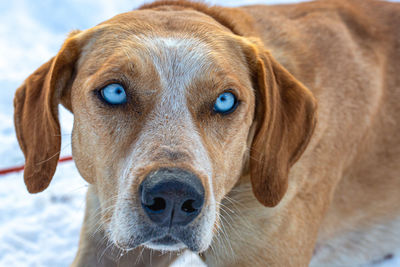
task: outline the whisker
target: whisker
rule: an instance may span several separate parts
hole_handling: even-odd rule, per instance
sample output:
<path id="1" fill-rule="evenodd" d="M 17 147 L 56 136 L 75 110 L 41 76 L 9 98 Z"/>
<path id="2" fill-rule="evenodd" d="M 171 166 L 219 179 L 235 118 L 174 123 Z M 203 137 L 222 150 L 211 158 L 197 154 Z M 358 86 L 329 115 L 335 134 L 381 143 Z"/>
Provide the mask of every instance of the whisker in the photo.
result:
<path id="1" fill-rule="evenodd" d="M 99 259 L 98 260 L 99 265 L 100 264 L 103 257 L 106 251 L 113 245 L 112 242 L 109 241 L 109 243 L 105 248 L 102 253 Z"/>
<path id="2" fill-rule="evenodd" d="M 137 258 L 136 257 L 135 264 L 133 265 L 137 265 L 140 261 L 141 260 L 144 262 L 143 258 L 142 258 L 145 247 L 143 245 L 142 247 Z"/>

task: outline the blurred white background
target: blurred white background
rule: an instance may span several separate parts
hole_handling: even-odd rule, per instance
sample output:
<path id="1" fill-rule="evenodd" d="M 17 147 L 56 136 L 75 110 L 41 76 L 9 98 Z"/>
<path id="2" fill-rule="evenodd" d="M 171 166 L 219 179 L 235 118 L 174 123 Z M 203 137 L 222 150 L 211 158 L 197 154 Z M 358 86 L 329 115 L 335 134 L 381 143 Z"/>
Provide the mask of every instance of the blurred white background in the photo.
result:
<path id="1" fill-rule="evenodd" d="M 12 101 L 15 90 L 30 73 L 56 54 L 68 32 L 74 29 L 87 29 L 119 13 L 129 11 L 145 2 L 136 0 L 43 0 L 39 1 L 29 0 L 15 0 L 11 1 L 1 0 L 0 7 L 0 168 L 23 164 L 24 159 L 16 140 L 12 121 Z M 0 177 L 0 266 L 68 266 L 76 251 L 84 207 L 84 196 L 87 186 L 76 170 L 73 163 L 64 163 L 59 166 L 54 179 L 48 190 L 38 195 L 30 195 L 26 192 L 21 172 Z M 62 155 L 71 154 L 69 141 L 73 118 L 70 114 L 62 108 L 61 115 L 63 136 Z M 233 6 L 257 3 L 286 3 L 299 1 L 235 0 L 211 0 L 207 3 Z M 398 257 L 379 266 L 400 266 Z M 192 265 L 185 261 L 182 265 Z"/>

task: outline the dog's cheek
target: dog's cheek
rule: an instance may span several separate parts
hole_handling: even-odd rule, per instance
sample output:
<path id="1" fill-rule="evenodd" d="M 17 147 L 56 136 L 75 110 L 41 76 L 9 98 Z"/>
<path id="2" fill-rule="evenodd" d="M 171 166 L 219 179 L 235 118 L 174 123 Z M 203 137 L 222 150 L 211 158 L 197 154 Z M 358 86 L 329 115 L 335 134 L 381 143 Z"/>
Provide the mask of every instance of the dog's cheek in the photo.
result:
<path id="1" fill-rule="evenodd" d="M 72 152 L 75 163 L 78 170 L 81 176 L 90 184 L 94 184 L 96 180 L 95 170 L 92 155 L 89 150 L 91 148 L 87 142 L 87 134 L 83 134 L 84 130 L 80 128 L 80 123 L 75 119 L 73 128 L 71 142 L 72 140 Z"/>
<path id="2" fill-rule="evenodd" d="M 113 156 L 112 149 L 103 146 L 106 142 L 105 138 L 94 131 L 93 127 L 90 123 L 90 119 L 75 115 L 74 125 L 72 133 L 72 151 L 74 160 L 80 174 L 87 182 L 98 186 L 101 181 L 105 179 L 104 176 L 109 177 L 116 177 L 117 174 L 112 173 L 112 167 L 118 159 L 117 157 L 112 160 Z M 114 164 L 110 164 L 111 161 Z"/>
<path id="3" fill-rule="evenodd" d="M 122 156 L 123 152 L 122 147 L 126 144 L 118 144 L 118 140 L 114 134 L 110 133 L 110 129 L 116 128 L 118 126 L 105 124 L 95 107 L 86 101 L 87 103 L 75 104 L 74 111 L 74 124 L 72 134 L 72 150 L 74 159 L 81 176 L 88 182 L 97 186 L 101 186 L 102 181 L 114 180 L 118 178 L 118 173 L 113 173 L 119 170 L 117 166 Z M 120 135 L 125 136 L 126 132 L 121 132 Z M 117 121 L 114 117 L 110 121 Z"/>
<path id="4" fill-rule="evenodd" d="M 214 145 L 210 154 L 212 157 L 214 177 L 213 180 L 213 187 L 215 199 L 218 203 L 231 191 L 240 178 L 243 171 L 244 161 L 248 152 L 247 143 L 246 139 L 248 130 L 243 126 L 243 130 L 236 132 L 235 135 L 230 136 L 229 140 L 225 140 L 219 145 Z"/>

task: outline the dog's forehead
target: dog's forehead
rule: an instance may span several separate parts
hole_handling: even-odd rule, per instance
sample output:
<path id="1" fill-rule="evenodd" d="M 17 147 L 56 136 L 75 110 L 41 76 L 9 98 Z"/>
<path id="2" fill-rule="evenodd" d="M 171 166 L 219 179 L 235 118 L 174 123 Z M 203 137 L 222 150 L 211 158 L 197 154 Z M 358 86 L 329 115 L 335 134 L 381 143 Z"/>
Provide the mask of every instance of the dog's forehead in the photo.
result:
<path id="1" fill-rule="evenodd" d="M 147 76 L 151 75 L 153 80 L 156 79 L 160 83 L 161 87 L 188 87 L 191 82 L 200 77 L 204 78 L 206 76 L 211 78 L 218 73 L 224 72 L 228 72 L 232 66 L 238 65 L 233 53 L 227 53 L 222 46 L 219 46 L 196 37 L 183 34 L 177 34 L 169 36 L 162 36 L 141 34 L 126 36 L 118 43 L 114 42 L 110 43 L 102 40 L 96 40 L 95 44 L 91 43 L 85 48 L 78 63 L 79 69 L 91 74 L 97 72 L 123 72 L 129 76 L 136 79 L 140 76 Z"/>
<path id="2" fill-rule="evenodd" d="M 145 49 L 149 52 L 156 52 L 156 47 L 170 50 L 176 47 L 183 49 L 187 52 L 190 50 L 199 52 L 207 46 L 215 53 L 219 52 L 224 53 L 228 52 L 226 43 L 232 43 L 231 36 L 234 36 L 229 30 L 207 15 L 194 11 L 172 11 L 166 12 L 147 10 L 141 10 L 120 14 L 108 20 L 89 30 L 92 34 L 92 38 L 84 45 L 83 51 L 93 55 L 99 55 L 99 58 L 106 58 L 115 54 L 115 50 L 124 50 L 125 54 L 131 49 L 146 48 L 146 45 L 154 50 Z"/>
<path id="3" fill-rule="evenodd" d="M 191 37 L 163 37 L 155 36 L 153 37 L 138 37 L 143 48 L 159 76 L 160 82 L 162 87 L 166 88 L 168 87 L 183 88 L 188 86 L 191 80 L 198 75 L 203 75 L 211 70 L 216 63 L 219 61 L 216 55 L 207 44 L 198 39 Z"/>
<path id="4" fill-rule="evenodd" d="M 108 67 L 118 68 L 127 70 L 129 66 L 135 68 L 139 74 L 150 73 L 156 73 L 162 85 L 175 86 L 174 82 L 179 81 L 183 86 L 196 77 L 203 76 L 212 77 L 215 73 L 228 72 L 232 69 L 244 66 L 244 60 L 233 41 L 229 39 L 230 35 L 220 31 L 213 33 L 178 31 L 146 31 L 133 33 L 118 25 L 107 26 L 98 31 L 83 47 L 81 56 L 78 62 L 78 68 L 91 74 Z"/>

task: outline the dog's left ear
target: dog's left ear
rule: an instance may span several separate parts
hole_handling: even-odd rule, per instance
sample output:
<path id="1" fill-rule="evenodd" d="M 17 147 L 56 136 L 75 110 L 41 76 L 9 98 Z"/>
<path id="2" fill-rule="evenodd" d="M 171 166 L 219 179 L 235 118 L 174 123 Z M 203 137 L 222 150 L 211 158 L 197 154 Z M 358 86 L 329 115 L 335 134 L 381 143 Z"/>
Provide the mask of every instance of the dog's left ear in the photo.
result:
<path id="1" fill-rule="evenodd" d="M 17 89 L 14 100 L 14 118 L 16 133 L 20 146 L 24 153 L 25 159 L 24 180 L 28 190 L 31 194 L 43 191 L 49 184 L 55 172 L 59 157 L 61 143 L 60 126 L 58 118 L 58 104 L 62 103 L 67 109 L 71 110 L 68 87 L 71 85 L 71 81 L 74 74 L 75 62 L 79 56 L 82 45 L 75 36 L 79 33 L 75 30 L 65 42 L 58 54 L 40 67 L 31 75 L 27 78 L 22 86 Z"/>
<path id="2" fill-rule="evenodd" d="M 253 79 L 256 98 L 256 108 L 254 121 L 256 129 L 250 152 L 250 167 L 252 188 L 257 199 L 265 206 L 272 207 L 278 204 L 283 197 L 288 187 L 288 176 L 290 167 L 296 162 L 304 151 L 311 137 L 316 124 L 316 102 L 311 92 L 274 59 L 258 40 L 252 41 L 246 39 L 244 50 Z"/>

